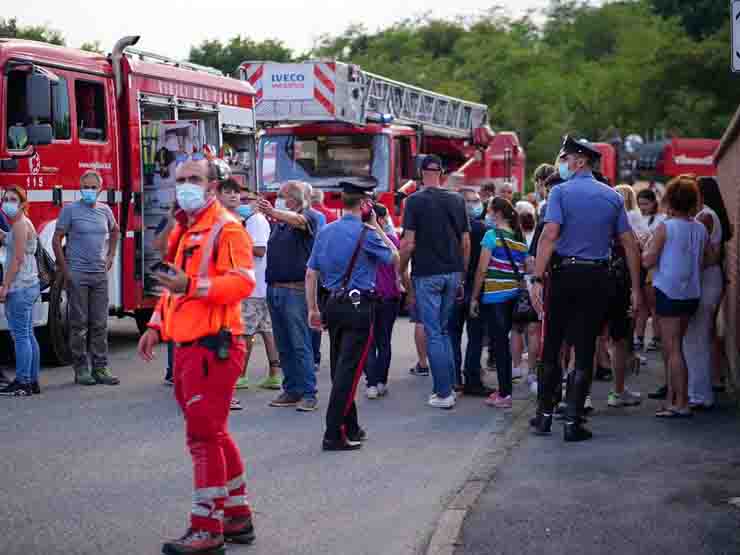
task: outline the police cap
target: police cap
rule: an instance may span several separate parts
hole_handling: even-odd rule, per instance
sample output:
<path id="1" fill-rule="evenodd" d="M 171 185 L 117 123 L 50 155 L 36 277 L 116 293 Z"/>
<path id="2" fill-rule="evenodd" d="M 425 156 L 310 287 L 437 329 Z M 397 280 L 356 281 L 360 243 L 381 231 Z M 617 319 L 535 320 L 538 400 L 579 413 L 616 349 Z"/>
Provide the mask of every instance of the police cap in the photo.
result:
<path id="1" fill-rule="evenodd" d="M 376 186 L 376 181 L 373 179 L 358 179 L 354 180 L 343 180 L 339 182 L 339 185 L 342 189 L 343 193 L 350 194 L 357 194 L 372 195 Z"/>
<path id="2" fill-rule="evenodd" d="M 599 160 L 601 157 L 601 152 L 590 143 L 584 139 L 576 140 L 569 136 L 565 136 L 563 142 L 558 158 L 570 154 L 579 154 L 584 155 L 593 162 Z"/>
<path id="3" fill-rule="evenodd" d="M 439 156 L 432 154 L 428 154 L 430 155 L 425 155 L 421 162 L 421 171 L 442 171 L 443 167 L 442 162 Z"/>

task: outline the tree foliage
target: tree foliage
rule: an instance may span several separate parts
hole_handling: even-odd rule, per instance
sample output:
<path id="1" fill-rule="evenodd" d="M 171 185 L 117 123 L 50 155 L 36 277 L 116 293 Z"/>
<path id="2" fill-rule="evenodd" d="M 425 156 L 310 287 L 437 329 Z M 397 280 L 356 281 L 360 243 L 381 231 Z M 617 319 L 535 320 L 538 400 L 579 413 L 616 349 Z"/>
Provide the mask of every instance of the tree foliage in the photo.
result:
<path id="1" fill-rule="evenodd" d="M 249 38 L 239 35 L 224 43 L 219 40 L 205 40 L 198 46 L 191 47 L 189 58 L 191 62 L 219 69 L 226 74 L 233 74 L 242 62 L 249 60 L 271 60 L 281 62 L 291 61 L 292 57 L 292 51 L 286 47 L 282 41 L 270 39 L 260 42 L 256 42 Z"/>
<path id="2" fill-rule="evenodd" d="M 95 41 L 83 43 L 80 47 L 80 49 L 86 51 L 101 54 L 105 53 L 102 48 L 100 40 L 95 40 Z"/>
<path id="3" fill-rule="evenodd" d="M 57 45 L 65 45 L 64 35 L 59 31 L 43 25 L 33 26 L 24 26 L 18 25 L 17 18 L 11 18 L 7 19 L 0 17 L 0 38 L 15 38 L 32 40 L 49 43 Z"/>

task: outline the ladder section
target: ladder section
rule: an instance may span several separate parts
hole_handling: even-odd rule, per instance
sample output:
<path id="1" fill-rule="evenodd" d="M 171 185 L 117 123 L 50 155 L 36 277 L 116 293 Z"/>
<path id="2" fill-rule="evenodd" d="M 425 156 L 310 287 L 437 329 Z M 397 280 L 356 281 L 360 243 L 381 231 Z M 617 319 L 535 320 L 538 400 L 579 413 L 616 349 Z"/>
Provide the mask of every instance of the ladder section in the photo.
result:
<path id="1" fill-rule="evenodd" d="M 397 123 L 423 126 L 425 130 L 448 136 L 471 137 L 474 129 L 487 124 L 487 106 L 428 91 L 414 86 L 395 81 L 367 72 L 361 71 L 361 78 L 364 91 L 364 118 L 371 116 L 380 117 L 385 114 L 391 114 Z"/>
<path id="2" fill-rule="evenodd" d="M 220 70 L 198 64 L 174 59 L 158 54 L 130 47 L 127 47 L 123 52 L 130 57 L 135 57 L 144 62 L 157 63 L 198 72 L 202 72 L 221 77 L 225 76 Z"/>

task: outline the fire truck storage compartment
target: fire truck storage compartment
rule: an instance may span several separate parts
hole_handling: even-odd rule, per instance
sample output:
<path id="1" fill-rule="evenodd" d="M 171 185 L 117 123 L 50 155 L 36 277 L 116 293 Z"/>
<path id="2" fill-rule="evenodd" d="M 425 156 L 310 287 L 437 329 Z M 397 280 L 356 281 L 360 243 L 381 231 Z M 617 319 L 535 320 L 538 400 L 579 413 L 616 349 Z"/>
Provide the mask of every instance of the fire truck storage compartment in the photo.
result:
<path id="1" fill-rule="evenodd" d="M 175 172 L 178 159 L 194 155 L 203 155 L 207 147 L 212 152 L 217 152 L 219 147 L 218 116 L 217 112 L 197 112 L 178 110 L 177 119 L 173 119 L 174 114 L 165 107 L 159 106 L 143 106 L 142 113 L 141 138 L 142 143 L 143 207 L 143 259 L 144 293 L 148 296 L 158 296 L 159 288 L 150 268 L 162 260 L 161 252 L 153 246 L 153 242 L 159 228 L 163 223 L 175 201 Z M 169 117 L 167 119 L 147 119 L 149 115 Z"/>

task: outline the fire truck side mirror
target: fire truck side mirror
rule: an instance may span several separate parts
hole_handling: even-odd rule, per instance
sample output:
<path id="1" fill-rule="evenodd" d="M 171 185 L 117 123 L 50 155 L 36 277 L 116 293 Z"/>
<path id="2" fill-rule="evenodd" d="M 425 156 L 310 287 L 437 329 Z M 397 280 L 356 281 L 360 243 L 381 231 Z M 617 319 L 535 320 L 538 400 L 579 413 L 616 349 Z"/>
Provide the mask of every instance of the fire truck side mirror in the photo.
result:
<path id="1" fill-rule="evenodd" d="M 473 130 L 473 142 L 475 146 L 482 148 L 487 148 L 490 144 L 493 138 L 493 135 L 489 127 L 478 127 Z"/>
<path id="2" fill-rule="evenodd" d="M 32 121 L 51 121 L 51 90 L 49 78 L 45 75 L 38 73 L 30 73 L 27 77 L 26 111 L 28 118 Z"/>

